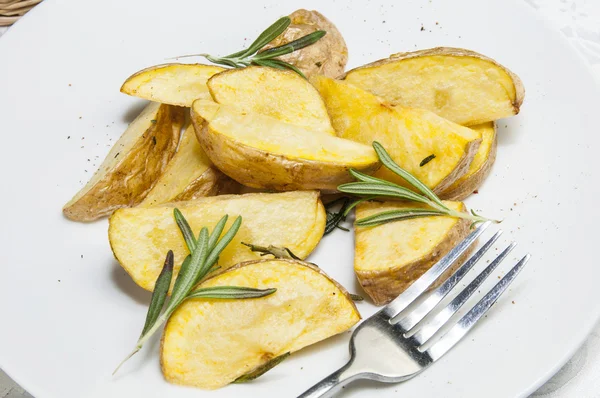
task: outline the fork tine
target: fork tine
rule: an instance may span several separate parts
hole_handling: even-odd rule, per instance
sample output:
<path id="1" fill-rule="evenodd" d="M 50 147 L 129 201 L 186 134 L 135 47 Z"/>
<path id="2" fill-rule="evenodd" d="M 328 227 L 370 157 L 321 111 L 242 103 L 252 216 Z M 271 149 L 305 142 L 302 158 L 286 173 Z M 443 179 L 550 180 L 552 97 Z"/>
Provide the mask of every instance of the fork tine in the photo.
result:
<path id="1" fill-rule="evenodd" d="M 503 232 L 500 230 L 493 235 L 481 248 L 466 261 L 443 283 L 437 288 L 432 293 L 427 299 L 398 322 L 398 323 L 404 330 L 409 331 L 413 328 L 428 314 L 438 305 L 441 301 L 471 269 L 492 246 Z"/>
<path id="2" fill-rule="evenodd" d="M 410 305 L 416 299 L 425 291 L 464 253 L 489 226 L 492 222 L 488 221 L 478 227 L 434 265 L 411 285 L 400 295 L 380 311 L 380 313 L 390 318 L 394 318 Z"/>
<path id="3" fill-rule="evenodd" d="M 531 255 L 527 254 L 464 316 L 437 342 L 426 351 L 434 361 L 440 358 L 452 348 L 456 343 L 462 339 L 475 324 L 493 305 L 512 282 L 528 261 Z"/>
<path id="4" fill-rule="evenodd" d="M 429 340 L 468 300 L 472 295 L 505 258 L 517 243 L 513 242 L 502 252 L 475 278 L 444 308 L 435 315 L 432 320 L 423 326 L 413 337 L 419 344 L 423 344 Z"/>

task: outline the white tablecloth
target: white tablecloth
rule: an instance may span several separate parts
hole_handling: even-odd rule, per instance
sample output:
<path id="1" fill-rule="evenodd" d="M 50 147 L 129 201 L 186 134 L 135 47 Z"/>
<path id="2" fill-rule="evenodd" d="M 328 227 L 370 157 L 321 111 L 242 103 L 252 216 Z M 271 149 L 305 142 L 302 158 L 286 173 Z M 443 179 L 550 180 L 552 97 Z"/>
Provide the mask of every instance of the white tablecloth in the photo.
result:
<path id="1" fill-rule="evenodd" d="M 523 0 L 555 24 L 590 63 L 600 85 L 600 0 Z M 600 322 L 586 342 L 566 365 L 550 380 L 531 396 L 533 397 L 556 398 L 600 398 Z M 0 370 L 0 398 L 31 398 L 31 396 L 17 385 Z M 8 29 L 0 27 L 0 36 Z"/>

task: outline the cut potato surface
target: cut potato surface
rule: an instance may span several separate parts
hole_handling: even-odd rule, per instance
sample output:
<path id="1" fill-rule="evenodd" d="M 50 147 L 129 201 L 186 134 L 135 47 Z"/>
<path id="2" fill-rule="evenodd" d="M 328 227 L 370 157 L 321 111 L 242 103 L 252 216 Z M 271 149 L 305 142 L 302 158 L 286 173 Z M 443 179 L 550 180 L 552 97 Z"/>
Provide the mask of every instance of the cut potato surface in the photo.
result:
<path id="1" fill-rule="evenodd" d="M 365 291 L 378 306 L 392 301 L 448 252 L 469 233 L 470 221 L 446 216 L 432 216 L 392 222 L 374 227 L 355 227 L 355 254 L 354 267 L 357 278 Z M 382 212 L 405 208 L 418 208 L 426 206 L 413 203 L 395 202 L 367 202 L 356 206 L 356 220 Z M 445 201 L 446 205 L 455 211 L 464 211 L 466 207 L 460 202 Z"/>
<path id="2" fill-rule="evenodd" d="M 185 107 L 190 107 L 194 100 L 200 98 L 211 99 L 206 83 L 211 76 L 224 70 L 224 68 L 217 66 L 198 64 L 180 64 L 174 63 L 154 66 L 140 71 L 129 77 L 121 87 L 123 93 L 157 102 Z"/>
<path id="3" fill-rule="evenodd" d="M 204 225 L 211 231 L 223 215 L 228 214 L 229 218 L 225 231 L 232 224 L 237 216 L 242 216 L 242 224 L 234 239 L 221 254 L 218 264 L 224 270 L 240 262 L 261 258 L 260 254 L 252 252 L 240 242 L 264 246 L 273 245 L 290 249 L 294 254 L 303 259 L 309 255 L 319 242 L 324 232 L 326 216 L 317 191 L 297 191 L 285 193 L 260 193 L 241 195 L 226 195 L 202 198 L 196 200 L 160 205 L 155 207 L 122 209 L 114 213 L 109 222 L 109 240 L 115 257 L 136 283 L 146 290 L 153 290 L 155 282 L 161 270 L 166 253 L 172 249 L 174 253 L 174 269 L 173 284 L 182 261 L 189 253 L 179 229 L 174 220 L 173 211 L 176 206 L 188 221 L 193 231 L 197 234 Z"/>
<path id="4" fill-rule="evenodd" d="M 135 206 L 141 202 L 162 174 L 176 150 L 184 120 L 183 108 L 151 102 L 131 124 L 112 148 L 98 170 L 87 184 L 63 207 L 63 213 L 70 219 L 78 221 L 90 221 L 109 214 L 121 207 Z"/>
<path id="5" fill-rule="evenodd" d="M 314 44 L 278 58 L 295 66 L 309 78 L 314 75 L 322 75 L 334 78 L 339 77 L 344 71 L 348 57 L 348 50 L 344 39 L 336 26 L 319 12 L 300 9 L 290 14 L 291 24 L 285 31 L 268 45 L 265 49 L 285 44 L 309 34 L 317 30 L 324 30 L 327 34 Z"/>
<path id="6" fill-rule="evenodd" d="M 215 75 L 209 79 L 207 84 L 214 101 L 221 104 L 234 106 L 244 112 L 251 112 L 258 113 L 273 117 L 284 122 L 304 127 L 311 130 L 335 135 L 324 103 L 316 89 L 306 80 L 293 71 L 276 69 L 268 67 L 251 66 L 245 68 L 229 70 Z"/>
<path id="7" fill-rule="evenodd" d="M 453 122 L 464 125 L 474 125 L 507 117 L 517 114 L 523 101 L 525 92 L 523 85 L 519 77 L 492 59 L 472 51 L 458 48 L 439 47 L 431 49 L 412 52 L 394 54 L 388 58 L 348 71 L 344 80 L 373 93 L 394 105 L 427 109 Z"/>
<path id="8" fill-rule="evenodd" d="M 161 344 L 161 365 L 164 376 L 169 382 L 209 389 L 214 389 L 227 385 L 243 375 L 250 373 L 270 360 L 286 353 L 291 353 L 349 329 L 360 320 L 360 316 L 352 300 L 344 289 L 315 266 L 297 261 L 279 259 L 254 261 L 243 263 L 203 283 L 201 287 L 230 286 L 239 286 L 263 289 L 276 288 L 276 292 L 269 296 L 257 299 L 241 300 L 223 300 L 191 299 L 183 303 L 170 318 L 166 324 Z"/>
<path id="9" fill-rule="evenodd" d="M 325 100 L 333 125 L 339 136 L 369 145 L 374 141 L 381 143 L 396 163 L 419 179 L 437 193 L 441 192 L 466 173 L 482 138 L 480 133 L 448 121 L 426 110 L 410 108 L 393 107 L 372 94 L 348 83 L 319 76 L 313 79 L 313 83 L 317 88 Z M 404 180 L 383 166 L 374 175 L 378 177 L 404 185 Z M 421 166 L 422 161 L 432 155 L 436 156 L 432 160 Z"/>
<path id="10" fill-rule="evenodd" d="M 189 125 L 182 138 L 176 153 L 167 166 L 165 171 L 139 206 L 151 206 L 168 202 L 190 200 L 202 197 L 217 195 L 225 184 L 230 184 L 231 180 L 216 168 L 202 149 L 195 135 L 193 126 Z"/>
<path id="11" fill-rule="evenodd" d="M 497 134 L 494 122 L 489 122 L 479 125 L 471 126 L 471 129 L 478 131 L 482 134 L 482 142 L 476 155 L 471 163 L 467 172 L 443 192 L 439 196 L 449 200 L 462 200 L 471 195 L 474 191 L 478 189 L 490 172 L 493 164 L 495 162 L 497 149 Z"/>
<path id="12" fill-rule="evenodd" d="M 234 107 L 230 107 L 207 101 L 197 100 L 192 107 L 192 118 L 198 139 L 212 162 L 223 172 L 240 183 L 249 187 L 282 190 L 316 189 L 335 190 L 337 185 L 354 180 L 347 171 L 352 168 L 368 173 L 375 171 L 379 166 L 379 161 L 372 147 L 344 139 L 313 131 L 263 115 L 243 112 Z"/>

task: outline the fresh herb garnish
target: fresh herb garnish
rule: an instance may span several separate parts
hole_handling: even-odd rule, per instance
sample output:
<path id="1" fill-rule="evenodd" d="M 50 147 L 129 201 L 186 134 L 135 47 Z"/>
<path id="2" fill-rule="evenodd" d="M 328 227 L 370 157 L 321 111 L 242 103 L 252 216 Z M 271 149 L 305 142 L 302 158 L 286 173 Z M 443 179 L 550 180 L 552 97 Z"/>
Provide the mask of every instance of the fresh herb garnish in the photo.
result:
<path id="1" fill-rule="evenodd" d="M 431 161 L 436 158 L 436 155 L 434 154 L 432 154 L 426 157 L 420 162 L 419 166 L 422 167 L 424 166 Z"/>
<path id="2" fill-rule="evenodd" d="M 288 357 L 291 354 L 288 352 L 274 358 L 273 358 L 253 371 L 244 375 L 243 375 L 236 379 L 233 383 L 242 383 L 251 381 L 259 377 L 276 366 Z"/>
<path id="3" fill-rule="evenodd" d="M 278 69 L 285 69 L 292 70 L 301 76 L 306 78 L 304 74 L 295 66 L 277 58 L 314 44 L 324 36 L 326 32 L 322 30 L 318 30 L 300 38 L 285 44 L 262 51 L 259 51 L 262 49 L 286 30 L 291 23 L 291 19 L 287 16 L 279 19 L 260 34 L 256 40 L 246 49 L 221 57 L 214 56 L 205 53 L 181 56 L 176 58 L 200 56 L 205 58 L 211 62 L 217 64 L 236 68 L 240 68 L 252 65 L 266 66 Z"/>
<path id="4" fill-rule="evenodd" d="M 276 258 L 299 260 L 301 261 L 301 259 L 293 253 L 290 249 L 283 247 L 279 247 L 271 245 L 267 247 L 241 242 L 242 245 L 249 247 L 252 252 L 257 252 L 261 253 L 261 256 L 272 255 Z"/>
<path id="5" fill-rule="evenodd" d="M 357 220 L 354 225 L 363 227 L 376 226 L 389 222 L 419 217 L 436 216 L 449 216 L 471 220 L 473 225 L 480 222 L 488 221 L 501 222 L 496 220 L 492 220 L 478 215 L 472 210 L 471 213 L 455 211 L 447 207 L 435 193 L 414 176 L 395 163 L 380 143 L 373 141 L 373 146 L 382 164 L 391 171 L 401 177 L 419 193 L 391 182 L 364 174 L 355 170 L 350 170 L 350 174 L 360 181 L 339 185 L 338 191 L 355 195 L 362 198 L 350 205 L 348 211 L 363 201 L 378 198 L 389 198 L 406 200 L 426 204 L 428 208 L 407 208 L 382 212 Z"/>
<path id="6" fill-rule="evenodd" d="M 359 302 L 364 301 L 364 297 L 361 296 L 356 294 L 350 293 L 349 294 L 350 298 L 355 302 Z"/>
<path id="7" fill-rule="evenodd" d="M 352 199 L 345 197 L 343 198 L 339 198 L 325 205 L 326 211 L 326 224 L 324 232 L 324 236 L 332 232 L 337 228 L 342 230 L 349 231 L 348 229 L 338 225 L 345 220 L 348 214 L 347 210 Z M 337 212 L 332 211 L 331 208 L 338 206 L 341 202 L 341 206 Z"/>
<path id="8" fill-rule="evenodd" d="M 188 223 L 181 212 L 175 207 L 174 217 L 191 254 L 184 259 L 174 284 L 170 298 L 163 312 L 162 311 L 172 279 L 174 258 L 172 250 L 168 252 L 163 268 L 157 279 L 142 332 L 133 351 L 120 363 L 113 373 L 113 376 L 121 366 L 125 362 L 141 349 L 145 343 L 186 299 L 249 299 L 263 297 L 274 293 L 277 289 L 257 289 L 245 287 L 224 286 L 193 289 L 207 274 L 217 269 L 216 263 L 220 254 L 231 241 L 241 226 L 242 218 L 238 216 L 227 232 L 220 238 L 229 216 L 222 217 L 210 235 L 207 227 L 202 228 L 197 239 L 195 237 Z"/>

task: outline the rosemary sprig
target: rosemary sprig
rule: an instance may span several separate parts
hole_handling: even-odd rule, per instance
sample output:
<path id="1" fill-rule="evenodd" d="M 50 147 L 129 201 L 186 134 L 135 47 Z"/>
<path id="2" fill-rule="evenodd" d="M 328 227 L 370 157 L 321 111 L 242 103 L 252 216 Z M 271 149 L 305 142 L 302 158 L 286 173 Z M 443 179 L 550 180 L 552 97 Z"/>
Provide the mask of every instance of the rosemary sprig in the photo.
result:
<path id="1" fill-rule="evenodd" d="M 304 74 L 295 66 L 277 58 L 314 44 L 324 36 L 327 32 L 320 30 L 316 31 L 288 43 L 262 51 L 263 48 L 286 30 L 291 23 L 291 19 L 287 16 L 279 19 L 260 34 L 256 40 L 246 49 L 221 57 L 214 56 L 206 53 L 181 56 L 176 58 L 200 56 L 205 58 L 211 62 L 217 64 L 236 68 L 240 68 L 252 65 L 266 66 L 278 69 L 286 69 L 291 70 L 306 78 Z"/>
<path id="2" fill-rule="evenodd" d="M 273 368 L 279 364 L 291 354 L 288 352 L 286 353 L 271 359 L 266 363 L 258 367 L 258 368 L 251 372 L 241 376 L 232 383 L 243 383 L 248 382 L 254 380 Z"/>
<path id="3" fill-rule="evenodd" d="M 351 199 L 347 197 L 343 197 L 332 201 L 325 206 L 326 210 L 326 224 L 324 232 L 324 236 L 332 232 L 336 229 L 341 229 L 345 231 L 349 231 L 348 229 L 341 226 L 340 225 L 341 222 L 345 221 L 348 213 L 347 210 L 350 204 Z M 341 207 L 336 212 L 331 209 L 341 203 Z"/>
<path id="4" fill-rule="evenodd" d="M 261 256 L 272 255 L 276 258 L 299 260 L 302 260 L 297 256 L 289 249 L 285 247 L 280 247 L 269 245 L 268 247 L 241 242 L 242 245 L 249 247 L 252 252 L 257 252 L 261 253 Z"/>
<path id="5" fill-rule="evenodd" d="M 222 217 L 210 235 L 207 227 L 202 228 L 196 240 L 189 224 L 179 210 L 174 208 L 174 217 L 191 254 L 184 259 L 173 287 L 170 299 L 163 310 L 173 274 L 173 251 L 168 251 L 162 271 L 157 279 L 142 332 L 133 351 L 118 365 L 113 374 L 117 372 L 121 365 L 141 349 L 145 343 L 186 299 L 249 299 L 263 297 L 274 293 L 277 289 L 257 289 L 245 287 L 225 286 L 193 289 L 207 274 L 219 268 L 216 263 L 220 254 L 231 241 L 240 228 L 242 219 L 238 216 L 227 232 L 221 238 L 228 216 Z"/>
<path id="6" fill-rule="evenodd" d="M 480 222 L 488 221 L 489 219 L 478 215 L 474 212 L 459 212 L 447 207 L 438 196 L 421 181 L 395 163 L 380 143 L 373 141 L 373 146 L 382 164 L 391 171 L 401 177 L 419 193 L 391 182 L 367 175 L 355 170 L 350 170 L 350 174 L 356 178 L 358 182 L 343 184 L 338 187 L 339 191 L 357 196 L 361 198 L 352 203 L 346 210 L 346 214 L 359 203 L 377 198 L 390 198 L 418 202 L 426 205 L 430 208 L 407 208 L 382 212 L 357 220 L 354 225 L 365 227 L 376 226 L 389 222 L 419 217 L 436 216 L 449 216 L 471 220 L 473 225 Z M 497 220 L 490 220 L 499 223 Z"/>

